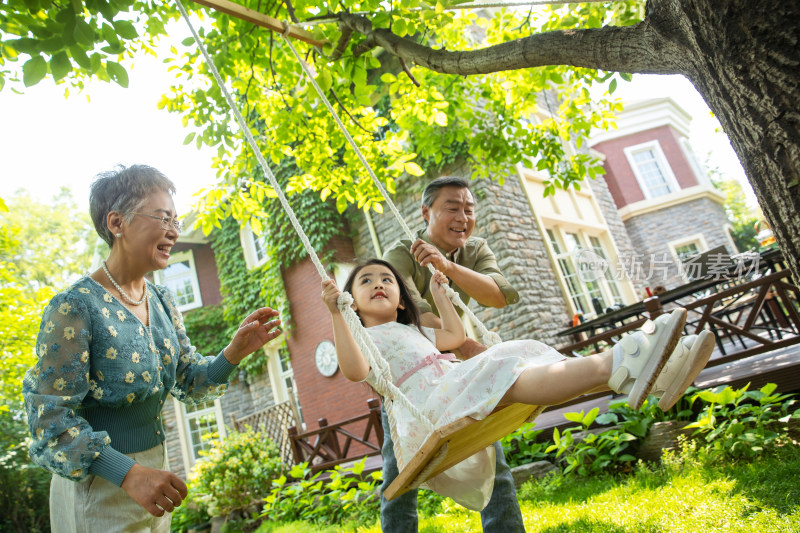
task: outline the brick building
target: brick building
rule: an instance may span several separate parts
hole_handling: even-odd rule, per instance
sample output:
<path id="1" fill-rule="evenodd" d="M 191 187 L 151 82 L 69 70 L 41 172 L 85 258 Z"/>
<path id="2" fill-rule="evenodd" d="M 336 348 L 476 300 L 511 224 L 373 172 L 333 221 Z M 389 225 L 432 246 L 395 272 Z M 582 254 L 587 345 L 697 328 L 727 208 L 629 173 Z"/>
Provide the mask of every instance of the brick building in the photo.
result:
<path id="1" fill-rule="evenodd" d="M 690 116 L 670 98 L 630 102 L 618 116 L 618 128 L 593 135 L 591 147 L 605 156 L 606 182 L 635 251 L 628 263 L 644 285 L 672 288 L 687 282 L 686 273 L 679 267 L 686 258 L 719 247 L 724 247 L 729 254 L 736 253 L 724 208 L 725 195 L 715 189 L 699 164 L 688 142 Z"/>

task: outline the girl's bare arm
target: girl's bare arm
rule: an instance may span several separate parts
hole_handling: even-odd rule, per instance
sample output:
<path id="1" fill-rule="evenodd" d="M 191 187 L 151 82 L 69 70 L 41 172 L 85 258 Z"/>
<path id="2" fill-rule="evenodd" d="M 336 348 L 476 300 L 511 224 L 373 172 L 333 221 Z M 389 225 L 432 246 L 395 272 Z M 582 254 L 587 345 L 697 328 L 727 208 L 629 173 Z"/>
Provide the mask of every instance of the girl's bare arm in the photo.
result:
<path id="1" fill-rule="evenodd" d="M 337 306 L 337 300 L 341 292 L 336 285 L 334 280 L 323 280 L 322 285 L 322 298 L 331 314 L 334 332 L 334 338 L 339 366 L 344 376 L 350 381 L 359 382 L 364 380 L 368 375 L 370 368 L 366 358 L 355 340 L 342 314 Z"/>
<path id="2" fill-rule="evenodd" d="M 464 344 L 466 337 L 465 331 L 462 322 L 449 298 L 447 296 L 443 285 L 447 285 L 447 279 L 441 272 L 436 271 L 430 281 L 430 286 L 434 301 L 439 312 L 442 325 L 441 329 L 436 329 L 436 347 L 440 350 L 451 350 L 459 347 Z"/>

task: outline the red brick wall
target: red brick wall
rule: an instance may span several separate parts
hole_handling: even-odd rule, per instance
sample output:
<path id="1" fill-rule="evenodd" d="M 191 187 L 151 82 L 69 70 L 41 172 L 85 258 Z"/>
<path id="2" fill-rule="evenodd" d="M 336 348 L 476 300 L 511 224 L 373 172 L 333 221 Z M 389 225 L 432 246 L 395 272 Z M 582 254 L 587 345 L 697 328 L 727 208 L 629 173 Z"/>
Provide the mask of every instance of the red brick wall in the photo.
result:
<path id="1" fill-rule="evenodd" d="M 645 199 L 644 195 L 640 188 L 633 172 L 623 151 L 627 147 L 655 140 L 658 141 L 681 189 L 692 187 L 698 185 L 698 181 L 692 170 L 681 148 L 679 141 L 681 136 L 669 125 L 614 139 L 594 145 L 593 148 L 606 155 L 605 167 L 606 171 L 605 179 L 618 209 L 632 203 Z"/>
<path id="2" fill-rule="evenodd" d="M 379 397 L 367 384 L 349 382 L 339 370 L 331 377 L 325 377 L 317 370 L 314 357 L 317 345 L 324 340 L 333 341 L 333 331 L 329 314 L 321 299 L 320 278 L 312 262 L 307 259 L 285 271 L 283 276 L 295 326 L 292 334 L 287 341 L 297 387 L 297 395 L 308 430 L 318 429 L 318 419 L 324 417 L 331 424 L 367 413 L 367 399 Z M 354 256 L 352 242 L 348 239 L 335 238 L 330 245 L 342 261 L 351 260 Z M 362 437 L 362 426 L 353 432 Z M 353 451 L 361 449 L 351 445 Z"/>
<path id="3" fill-rule="evenodd" d="M 209 244 L 179 243 L 173 247 L 173 252 L 177 253 L 181 251 L 190 250 L 193 252 L 194 260 L 203 306 L 216 305 L 221 303 L 222 299 L 220 289 L 220 284 L 217 267 L 213 252 Z"/>

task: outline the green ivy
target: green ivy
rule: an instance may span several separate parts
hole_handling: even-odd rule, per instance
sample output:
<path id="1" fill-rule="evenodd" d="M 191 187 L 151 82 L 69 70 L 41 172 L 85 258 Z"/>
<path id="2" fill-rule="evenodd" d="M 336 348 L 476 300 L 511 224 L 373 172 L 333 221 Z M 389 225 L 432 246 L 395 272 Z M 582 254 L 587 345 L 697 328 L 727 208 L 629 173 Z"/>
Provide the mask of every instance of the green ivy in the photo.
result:
<path id="1" fill-rule="evenodd" d="M 283 279 L 283 271 L 306 258 L 307 254 L 285 211 L 276 198 L 264 198 L 260 206 L 266 215 L 260 220 L 262 227 L 256 229 L 267 235 L 266 250 L 270 258 L 264 265 L 251 269 L 247 268 L 240 239 L 240 222 L 232 217 L 225 218 L 211 234 L 211 243 L 216 259 L 223 298 L 222 311 L 226 337 L 231 337 L 245 316 L 255 309 L 265 306 L 279 310 L 285 332 L 290 333 L 293 325 L 290 306 L 286 294 Z M 308 237 L 313 248 L 325 266 L 333 260 L 333 251 L 325 249 L 334 236 L 347 235 L 346 224 L 333 203 L 320 201 L 319 195 L 310 190 L 289 194 L 289 202 Z M 268 359 L 261 350 L 241 362 L 241 368 L 251 375 L 257 375 L 263 372 Z M 292 162 L 285 160 L 276 169 L 276 178 L 284 187 L 290 175 L 297 170 Z M 256 181 L 264 181 L 262 177 L 256 177 Z"/>
<path id="2" fill-rule="evenodd" d="M 227 343 L 229 338 L 227 325 L 224 320 L 224 307 L 220 305 L 202 307 L 188 312 L 183 315 L 187 335 L 199 353 L 206 355 L 213 355 L 219 352 Z"/>

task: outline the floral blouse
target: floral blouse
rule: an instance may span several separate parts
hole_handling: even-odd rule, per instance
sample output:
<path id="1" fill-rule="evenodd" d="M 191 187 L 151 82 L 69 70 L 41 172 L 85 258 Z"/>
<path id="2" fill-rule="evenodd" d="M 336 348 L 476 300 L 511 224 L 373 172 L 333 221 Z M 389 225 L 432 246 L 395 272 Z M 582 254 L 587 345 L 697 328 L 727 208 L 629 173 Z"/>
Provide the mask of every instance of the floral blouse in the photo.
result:
<path id="1" fill-rule="evenodd" d="M 39 361 L 24 376 L 23 391 L 32 439 L 30 454 L 35 462 L 56 474 L 78 481 L 93 473 L 119 484 L 134 462 L 123 455 L 151 448 L 165 440 L 160 414 L 168 392 L 183 402 L 200 403 L 221 395 L 235 367 L 220 354 L 215 357 L 204 357 L 196 353 L 187 336 L 181 315 L 172 296 L 166 288 L 147 283 L 150 328 L 146 326 L 98 283 L 87 276 L 54 297 L 44 311 L 36 346 Z"/>

